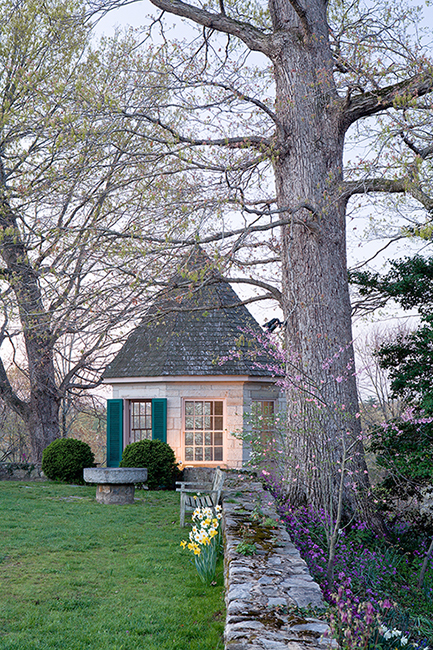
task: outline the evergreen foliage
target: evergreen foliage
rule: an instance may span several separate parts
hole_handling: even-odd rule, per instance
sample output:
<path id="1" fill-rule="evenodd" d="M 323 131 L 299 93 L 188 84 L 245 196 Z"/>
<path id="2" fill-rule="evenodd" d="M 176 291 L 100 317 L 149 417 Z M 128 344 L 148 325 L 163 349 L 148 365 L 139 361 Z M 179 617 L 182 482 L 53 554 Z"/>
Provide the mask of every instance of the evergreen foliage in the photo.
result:
<path id="1" fill-rule="evenodd" d="M 421 314 L 426 315 L 433 304 L 433 257 L 427 258 L 417 255 L 413 257 L 390 261 L 390 271 L 381 277 L 379 273 L 374 273 L 367 271 L 351 271 L 349 275 L 350 282 L 358 287 L 361 296 L 375 296 L 379 298 L 394 299 L 404 309 L 417 308 Z"/>
<path id="2" fill-rule="evenodd" d="M 151 489 L 171 489 L 173 488 L 177 466 L 175 455 L 171 447 L 165 442 L 158 440 L 143 440 L 129 444 L 125 447 L 120 465 L 122 467 L 138 467 L 147 468 L 148 472 L 147 486 Z"/>
<path id="3" fill-rule="evenodd" d="M 418 308 L 422 321 L 416 330 L 399 334 L 392 340 L 381 345 L 376 352 L 381 367 L 388 370 L 392 390 L 391 397 L 402 399 L 407 407 L 404 419 L 396 419 L 375 428 L 372 432 L 371 450 L 377 454 L 376 459 L 379 466 L 386 470 L 386 476 L 380 485 L 391 495 L 404 498 L 416 494 L 419 488 L 433 484 L 433 386 L 431 380 L 433 369 L 433 318 L 431 311 L 433 304 L 433 258 L 414 257 L 391 261 L 391 270 L 385 275 L 381 276 L 377 273 L 361 272 L 352 274 L 351 281 L 359 286 L 360 295 L 394 299 L 404 310 Z"/>
<path id="4" fill-rule="evenodd" d="M 83 473 L 84 467 L 94 467 L 94 455 L 89 445 L 83 441 L 72 438 L 60 438 L 55 440 L 44 449 L 42 457 L 42 470 L 49 479 L 69 483 L 84 484 Z"/>
<path id="5" fill-rule="evenodd" d="M 398 335 L 394 340 L 384 344 L 376 351 L 381 367 L 388 370 L 391 382 L 392 397 L 404 399 L 409 405 L 433 414 L 433 388 L 431 381 L 433 366 L 433 317 L 431 313 L 433 305 L 433 258 L 424 258 L 418 255 L 414 257 L 391 261 L 391 270 L 381 277 L 378 273 L 361 272 L 351 273 L 351 282 L 358 286 L 360 294 L 364 296 L 375 296 L 394 300 L 405 310 L 417 308 L 421 316 L 421 324 L 415 331 Z"/>

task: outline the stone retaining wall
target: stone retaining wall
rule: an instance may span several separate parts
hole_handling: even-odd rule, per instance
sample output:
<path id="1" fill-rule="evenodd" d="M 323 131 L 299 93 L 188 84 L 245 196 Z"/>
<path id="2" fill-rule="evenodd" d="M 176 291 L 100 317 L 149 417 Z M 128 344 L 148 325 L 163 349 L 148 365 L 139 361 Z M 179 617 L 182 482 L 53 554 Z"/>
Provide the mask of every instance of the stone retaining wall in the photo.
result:
<path id="1" fill-rule="evenodd" d="M 227 472 L 224 486 L 223 513 L 225 540 L 225 579 L 227 612 L 225 630 L 225 650 L 314 650 L 336 645 L 326 635 L 329 631 L 328 625 L 314 615 L 301 614 L 296 608 L 312 607 L 322 609 L 324 605 L 319 585 L 311 577 L 307 567 L 283 526 L 273 523 L 277 518 L 273 497 L 263 490 L 261 483 L 252 481 L 251 477 L 234 472 Z M 256 553 L 252 555 L 243 555 L 236 550 L 242 542 L 255 545 Z"/>
<path id="2" fill-rule="evenodd" d="M 40 464 L 26 463 L 20 463 L 2 462 L 0 465 L 0 480 L 25 481 L 33 480 L 42 481 L 47 480 L 42 471 Z"/>

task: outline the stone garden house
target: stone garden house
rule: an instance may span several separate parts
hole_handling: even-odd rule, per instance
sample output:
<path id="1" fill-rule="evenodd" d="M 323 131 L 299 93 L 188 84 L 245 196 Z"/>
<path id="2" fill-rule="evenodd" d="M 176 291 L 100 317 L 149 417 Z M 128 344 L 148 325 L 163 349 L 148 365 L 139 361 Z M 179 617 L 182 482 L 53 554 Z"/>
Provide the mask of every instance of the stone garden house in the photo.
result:
<path id="1" fill-rule="evenodd" d="M 147 438 L 165 440 L 174 450 L 178 461 L 184 466 L 202 466 L 241 467 L 248 457 L 248 448 L 236 435 L 244 425 L 244 414 L 255 408 L 266 414 L 275 412 L 281 399 L 272 371 L 266 367 L 273 360 L 260 350 L 256 338 L 263 330 L 230 286 L 216 270 L 206 270 L 210 260 L 198 249 L 188 263 L 188 273 L 194 273 L 194 283 L 180 275 L 173 278 L 168 289 L 156 300 L 141 325 L 133 331 L 122 348 L 104 373 L 104 382 L 112 386 L 113 399 L 107 401 L 107 466 L 116 467 L 120 462 L 123 448 L 130 443 Z"/>

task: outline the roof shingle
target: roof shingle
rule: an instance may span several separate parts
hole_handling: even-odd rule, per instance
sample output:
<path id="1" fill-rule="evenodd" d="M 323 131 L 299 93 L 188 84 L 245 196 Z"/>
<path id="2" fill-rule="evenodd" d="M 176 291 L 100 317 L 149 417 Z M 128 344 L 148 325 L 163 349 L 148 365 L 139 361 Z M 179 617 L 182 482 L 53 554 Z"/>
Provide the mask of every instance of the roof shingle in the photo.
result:
<path id="1" fill-rule="evenodd" d="M 131 333 L 123 347 L 104 372 L 104 379 L 165 376 L 244 375 L 256 377 L 273 377 L 272 371 L 261 366 L 272 363 L 272 359 L 259 348 L 254 334 L 248 336 L 245 331 L 262 334 L 262 329 L 230 286 L 216 270 L 207 270 L 199 285 L 186 290 L 187 281 L 181 276 L 174 277 L 166 294 L 156 301 L 141 325 Z M 201 250 L 187 268 L 203 268 L 203 254 Z M 234 349 L 240 353 L 238 358 L 233 358 Z M 219 361 L 228 357 L 224 362 Z"/>

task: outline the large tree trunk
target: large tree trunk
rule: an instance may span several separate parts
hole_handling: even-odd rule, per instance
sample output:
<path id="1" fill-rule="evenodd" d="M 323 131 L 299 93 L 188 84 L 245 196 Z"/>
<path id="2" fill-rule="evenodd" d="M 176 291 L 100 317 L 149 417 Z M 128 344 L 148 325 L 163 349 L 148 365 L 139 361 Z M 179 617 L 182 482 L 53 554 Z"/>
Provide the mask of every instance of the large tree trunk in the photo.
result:
<path id="1" fill-rule="evenodd" d="M 60 436 L 59 417 L 59 407 L 60 401 L 56 387 L 52 349 L 45 341 L 45 337 L 41 337 L 39 333 L 26 334 L 26 346 L 29 366 L 30 384 L 30 395 L 28 424 L 30 435 L 32 462 L 40 462 L 42 458 L 42 452 L 51 442 Z"/>
<path id="2" fill-rule="evenodd" d="M 294 501 L 305 500 L 318 507 L 337 501 L 342 463 L 347 463 L 347 472 L 357 472 L 358 489 L 368 487 L 360 438 L 356 384 L 354 374 L 351 321 L 346 258 L 345 204 L 341 197 L 344 131 L 341 124 L 341 104 L 334 85 L 324 3 L 319 0 L 309 3 L 310 31 L 302 22 L 290 4 L 281 0 L 273 0 L 272 9 L 275 30 L 289 27 L 285 33 L 286 45 L 273 57 L 276 85 L 276 110 L 279 123 L 278 138 L 278 156 L 274 163 L 278 204 L 280 208 L 306 204 L 311 209 L 301 209 L 292 215 L 290 224 L 282 231 L 282 258 L 284 310 L 287 321 L 286 341 L 299 373 L 288 367 L 288 374 L 298 374 L 298 379 L 288 388 L 289 418 L 289 433 L 297 435 L 293 440 L 293 471 L 289 471 L 289 491 Z M 344 500 L 349 507 L 358 500 L 351 488 L 346 486 Z"/>
<path id="3" fill-rule="evenodd" d="M 0 252 L 6 267 L 2 272 L 15 294 L 26 348 L 30 388 L 30 399 L 26 403 L 13 392 L 2 363 L 0 370 L 0 394 L 13 410 L 23 417 L 30 429 L 32 462 L 40 462 L 44 448 L 60 435 L 58 416 L 60 397 L 56 386 L 53 356 L 53 336 L 51 330 L 49 313 L 44 308 L 37 274 L 32 266 L 19 230 L 16 218 L 3 191 L 0 195 L 0 225 L 2 232 Z"/>

